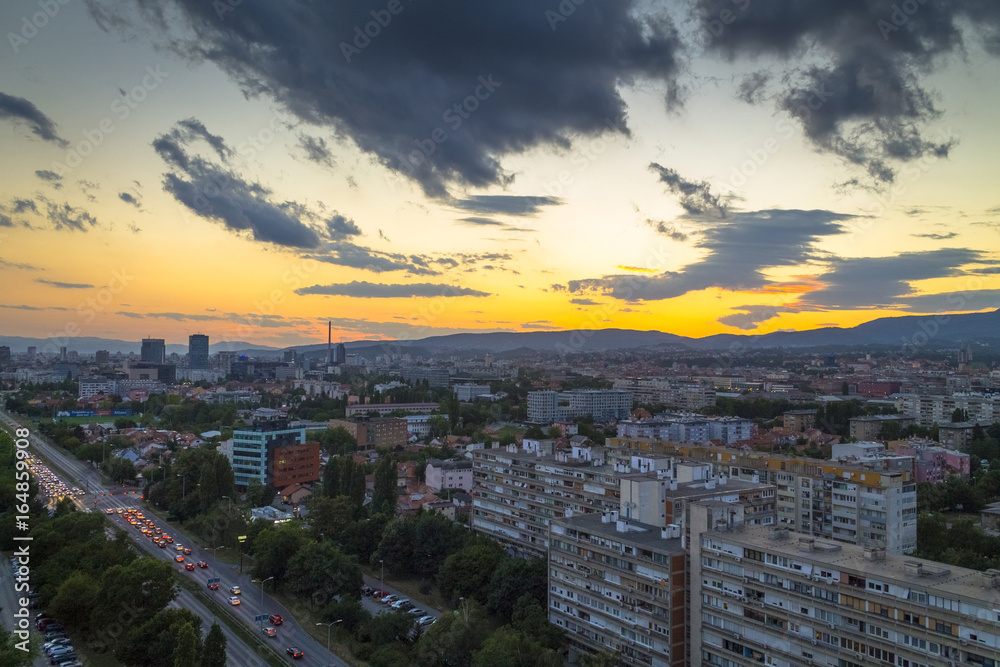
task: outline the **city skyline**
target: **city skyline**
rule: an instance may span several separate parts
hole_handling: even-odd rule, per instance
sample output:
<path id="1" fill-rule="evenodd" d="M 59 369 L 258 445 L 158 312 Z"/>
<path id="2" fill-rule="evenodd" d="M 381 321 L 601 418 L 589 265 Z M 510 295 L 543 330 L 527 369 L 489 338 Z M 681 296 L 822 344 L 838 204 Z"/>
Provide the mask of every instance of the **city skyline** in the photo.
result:
<path id="1" fill-rule="evenodd" d="M 0 197 L 0 311 L 5 335 L 43 338 L 88 336 L 136 340 L 151 334 L 177 344 L 198 330 L 215 341 L 240 340 L 278 347 L 322 342 L 321 327 L 332 320 L 334 340 L 424 337 L 458 332 L 570 330 L 595 327 L 663 331 L 686 336 L 846 327 L 889 315 L 988 311 L 1000 307 L 1000 203 L 992 190 L 999 140 L 990 114 L 1000 99 L 996 37 L 1000 9 L 986 4 L 965 6 L 791 3 L 780 9 L 727 0 L 618 3 L 612 10 L 595 4 L 514 2 L 472 10 L 448 5 L 426 8 L 396 0 L 341 7 L 180 0 L 161 7 L 93 0 L 87 3 L 9 3 L 0 8 L 8 39 L 0 77 L 0 139 L 4 146 L 4 187 Z"/>

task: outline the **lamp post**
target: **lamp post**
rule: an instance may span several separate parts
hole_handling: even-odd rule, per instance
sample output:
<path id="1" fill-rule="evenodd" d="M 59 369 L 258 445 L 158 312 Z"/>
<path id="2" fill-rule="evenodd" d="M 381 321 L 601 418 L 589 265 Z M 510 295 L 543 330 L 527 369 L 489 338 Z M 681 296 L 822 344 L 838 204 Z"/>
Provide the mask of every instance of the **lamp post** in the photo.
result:
<path id="1" fill-rule="evenodd" d="M 186 496 L 186 479 L 183 475 L 178 473 L 174 476 L 180 477 L 182 480 L 182 501 Z"/>
<path id="2" fill-rule="evenodd" d="M 327 650 L 330 651 L 330 638 L 331 634 L 330 633 L 333 625 L 340 623 L 344 619 L 340 619 L 327 623 L 316 623 L 316 626 L 326 625 L 328 628 L 328 633 Z"/>
<path id="3" fill-rule="evenodd" d="M 381 571 L 380 584 L 380 588 L 383 592 L 384 594 L 384 559 L 380 559 Z"/>
<path id="4" fill-rule="evenodd" d="M 260 602 L 261 606 L 263 603 L 264 583 L 276 577 L 272 576 L 258 582 L 257 580 L 252 580 L 252 583 L 260 583 L 261 587 L 261 591 Z"/>
<path id="5" fill-rule="evenodd" d="M 219 545 L 221 546 L 212 547 L 208 547 L 205 549 L 213 552 L 213 557 L 217 557 L 217 551 L 220 549 L 228 548 L 224 545 Z"/>
<path id="6" fill-rule="evenodd" d="M 228 496 L 224 495 L 220 497 L 229 500 L 229 505 L 228 510 L 231 514 L 232 502 L 232 498 Z"/>

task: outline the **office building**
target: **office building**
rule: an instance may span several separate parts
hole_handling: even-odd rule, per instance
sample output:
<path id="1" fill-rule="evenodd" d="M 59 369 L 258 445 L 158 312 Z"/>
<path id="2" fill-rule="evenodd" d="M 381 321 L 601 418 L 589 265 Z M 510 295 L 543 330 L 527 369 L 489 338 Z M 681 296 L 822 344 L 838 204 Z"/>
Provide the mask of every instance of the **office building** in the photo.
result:
<path id="1" fill-rule="evenodd" d="M 188 363 L 188 367 L 194 369 L 207 369 L 209 366 L 209 336 L 200 334 L 193 334 L 189 336 Z"/>
<path id="2" fill-rule="evenodd" d="M 473 484 L 472 461 L 466 460 L 457 461 L 453 460 L 443 461 L 436 459 L 427 459 L 425 471 L 425 482 L 435 492 L 445 489 L 459 489 L 465 491 L 470 491 Z"/>
<path id="3" fill-rule="evenodd" d="M 159 364 L 141 361 L 130 363 L 127 370 L 128 375 L 128 379 L 133 381 L 142 380 L 154 381 L 163 384 L 173 384 L 176 380 L 176 366 L 165 364 Z"/>
<path id="4" fill-rule="evenodd" d="M 717 520 L 691 542 L 690 577 L 692 588 L 690 615 L 691 664 L 739 667 L 796 667 L 814 665 L 834 667 L 867 667 L 871 665 L 902 667 L 996 666 L 1000 657 L 1000 571 L 981 572 L 893 554 L 874 547 L 864 547 L 800 535 L 778 528 L 757 527 Z M 692 509 L 692 520 L 707 524 L 700 509 Z"/>
<path id="5" fill-rule="evenodd" d="M 99 365 L 110 365 L 111 359 L 110 352 L 106 350 L 98 350 L 95 354 L 95 362 Z"/>
<path id="6" fill-rule="evenodd" d="M 158 339 L 146 338 L 141 340 L 141 346 L 140 357 L 141 361 L 156 364 L 166 364 L 165 339 Z"/>
<path id="7" fill-rule="evenodd" d="M 110 396 L 115 394 L 117 390 L 117 384 L 115 380 L 111 380 L 103 377 L 90 377 L 80 376 L 78 380 L 79 384 L 78 398 L 85 399 L 100 395 Z"/>
<path id="8" fill-rule="evenodd" d="M 332 359 L 333 365 L 341 365 L 345 364 L 347 359 L 346 348 L 343 343 L 335 344 L 332 349 Z"/>
<path id="9" fill-rule="evenodd" d="M 59 349 L 59 361 L 64 362 L 64 363 L 68 361 L 68 348 L 65 346 L 61 346 Z"/>
<path id="10" fill-rule="evenodd" d="M 633 400 L 631 391 L 613 390 L 575 390 L 564 392 L 549 391 L 528 391 L 528 421 L 537 424 L 550 424 L 556 421 L 564 421 L 589 416 L 600 422 L 616 419 L 624 419 L 630 416 Z"/>
<path id="11" fill-rule="evenodd" d="M 403 380 L 412 385 L 421 384 L 425 382 L 432 387 L 448 387 L 450 383 L 450 374 L 448 369 L 443 367 L 422 367 L 418 366 L 401 369 L 400 374 Z"/>
<path id="12" fill-rule="evenodd" d="M 430 413 L 439 410 L 440 405 L 436 403 L 379 403 L 363 404 L 362 403 L 347 406 L 345 413 L 348 418 L 358 415 L 386 415 L 395 412 L 402 412 L 418 414 L 421 413 Z"/>
<path id="13" fill-rule="evenodd" d="M 694 410 L 716 405 L 716 388 L 709 382 L 695 382 L 666 378 L 622 378 L 614 381 L 613 388 L 631 392 L 636 403 L 665 405 L 673 409 Z"/>
<path id="14" fill-rule="evenodd" d="M 282 489 L 296 483 L 301 484 L 319 481 L 320 477 L 320 444 L 316 442 L 307 442 L 303 444 L 296 443 L 287 445 L 276 446 L 270 456 L 270 464 L 268 476 L 268 485 L 275 489 Z"/>
<path id="15" fill-rule="evenodd" d="M 893 423 L 898 425 L 900 432 L 914 422 L 914 418 L 906 415 L 875 415 L 849 418 L 849 436 L 860 441 L 868 441 L 880 439 L 882 435 L 883 426 L 888 423 Z"/>
<path id="16" fill-rule="evenodd" d="M 7 367 L 11 365 L 12 358 L 11 351 L 9 346 L 0 346 L 0 368 Z"/>
<path id="17" fill-rule="evenodd" d="M 245 489 L 251 479 L 257 479 L 263 484 L 267 485 L 274 470 L 274 456 L 275 450 L 296 445 L 306 445 L 306 430 L 302 428 L 290 428 L 284 413 L 269 408 L 260 408 L 254 411 L 251 424 L 248 428 L 234 430 L 233 436 L 232 463 L 236 486 Z"/>
<path id="18" fill-rule="evenodd" d="M 453 390 L 460 402 L 470 402 L 475 400 L 478 396 L 491 393 L 489 385 L 474 384 L 470 383 L 468 384 L 459 384 L 454 386 Z"/>
<path id="19" fill-rule="evenodd" d="M 676 442 L 705 442 L 716 440 L 728 444 L 751 440 L 754 430 L 752 420 L 735 417 L 724 417 L 708 416 L 684 413 L 665 413 L 650 419 L 633 419 L 620 421 L 617 426 L 618 438 L 646 438 Z"/>
<path id="20" fill-rule="evenodd" d="M 407 428 L 407 420 L 400 418 L 381 418 L 355 417 L 350 419 L 343 420 L 335 419 L 329 420 L 329 428 L 341 427 L 348 431 L 356 440 L 359 451 L 369 451 L 379 448 L 388 448 L 403 447 L 408 443 L 409 435 Z"/>
<path id="21" fill-rule="evenodd" d="M 566 517 L 552 519 L 548 534 L 549 594 L 549 621 L 565 631 L 570 648 L 570 661 L 580 654 L 610 651 L 625 665 L 659 665 L 665 667 L 682 667 L 686 665 L 686 556 L 678 526 L 659 527 L 624 518 L 614 511 L 581 515 L 570 512 Z"/>
<path id="22" fill-rule="evenodd" d="M 688 445 L 648 440 L 609 438 L 608 445 L 634 452 L 655 452 L 713 463 L 715 473 L 724 473 L 731 479 L 740 479 L 775 485 L 776 489 L 776 523 L 802 533 L 868 546 L 882 547 L 893 553 L 910 553 L 916 548 L 916 483 L 914 478 L 912 457 L 877 455 L 867 457 L 859 450 L 836 450 L 846 459 L 842 461 L 816 460 L 753 452 L 746 453 L 726 448 Z M 878 443 L 866 443 L 884 448 Z"/>
<path id="23" fill-rule="evenodd" d="M 804 409 L 787 411 L 783 413 L 783 427 L 794 433 L 799 433 L 816 428 L 817 409 Z"/>

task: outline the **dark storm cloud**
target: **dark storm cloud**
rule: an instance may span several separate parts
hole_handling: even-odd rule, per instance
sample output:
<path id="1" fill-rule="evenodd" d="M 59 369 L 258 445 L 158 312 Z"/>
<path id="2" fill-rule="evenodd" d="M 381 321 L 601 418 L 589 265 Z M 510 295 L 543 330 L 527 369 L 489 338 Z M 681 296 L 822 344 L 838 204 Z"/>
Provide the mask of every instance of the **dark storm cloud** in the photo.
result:
<path id="1" fill-rule="evenodd" d="M 743 76 L 737 88 L 737 98 L 748 104 L 757 104 L 765 99 L 766 87 L 770 80 L 770 74 L 765 72 L 754 72 Z"/>
<path id="2" fill-rule="evenodd" d="M 17 125 L 25 125 L 33 134 L 46 141 L 52 142 L 62 147 L 68 146 L 68 142 L 58 135 L 55 123 L 31 102 L 27 99 L 10 95 L 0 92 L 0 119 L 6 119 Z"/>
<path id="3" fill-rule="evenodd" d="M 531 0 L 470 4 L 453 0 L 430 3 L 401 3 L 399 13 L 389 14 L 385 0 L 304 3 L 287 0 L 245 0 L 239 4 L 181 0 L 165 3 L 135 0 L 129 17 L 117 0 L 89 0 L 91 14 L 103 28 L 127 31 L 143 24 L 151 35 L 192 61 L 211 61 L 240 84 L 246 95 L 272 97 L 301 120 L 341 132 L 389 168 L 417 181 L 430 196 L 446 196 L 451 184 L 480 187 L 508 184 L 514 177 L 502 167 L 502 158 L 544 145 L 569 146 L 573 138 L 615 132 L 627 134 L 626 107 L 618 87 L 640 79 L 671 85 L 678 68 L 678 37 L 664 9 L 641 17 L 637 0 L 577 3 L 568 19 L 551 26 L 544 4 Z M 374 20 L 372 11 L 383 17 L 382 27 Z"/>
<path id="4" fill-rule="evenodd" d="M 50 183 L 56 188 L 60 188 L 63 177 L 58 173 L 48 170 L 37 170 L 33 173 L 40 179 Z"/>
<path id="5" fill-rule="evenodd" d="M 313 137 L 304 133 L 298 134 L 299 145 L 304 151 L 308 159 L 318 164 L 329 166 L 333 166 L 333 156 L 324 139 L 319 137 Z"/>
<path id="6" fill-rule="evenodd" d="M 983 289 L 977 290 L 969 289 L 942 293 L 911 296 L 899 298 L 898 302 L 903 309 L 910 312 L 925 313 L 958 312 L 976 311 L 986 309 L 995 309 L 1000 307 L 1000 289 Z"/>
<path id="7" fill-rule="evenodd" d="M 946 233 L 932 233 L 914 234 L 910 235 L 917 238 L 925 238 L 933 240 L 947 240 L 955 237 L 959 234 L 956 232 L 950 232 Z"/>
<path id="8" fill-rule="evenodd" d="M 603 293 L 622 300 L 662 300 L 713 287 L 731 290 L 749 290 L 760 289 L 773 284 L 763 273 L 768 268 L 796 266 L 826 258 L 814 245 L 823 238 L 843 233 L 841 222 L 854 216 L 822 210 L 765 210 L 765 211 L 733 213 L 729 219 L 715 222 L 703 231 L 694 246 L 707 251 L 704 258 L 678 271 L 666 271 L 654 276 L 612 275 L 599 278 L 568 281 L 566 288 L 573 293 L 592 292 Z"/>
<path id="9" fill-rule="evenodd" d="M 775 98 L 776 106 L 798 118 L 809 141 L 819 150 L 834 153 L 867 171 L 867 178 L 859 184 L 883 186 L 895 180 L 898 164 L 924 157 L 946 157 L 953 143 L 950 136 L 927 137 L 927 123 L 939 115 L 933 95 L 921 80 L 952 54 L 963 54 L 970 36 L 978 36 L 991 54 L 1000 55 L 1000 4 L 992 0 L 927 0 L 911 3 L 915 11 L 903 11 L 911 5 L 887 0 L 849 1 L 780 0 L 735 4 L 730 0 L 695 0 L 695 11 L 707 29 L 709 48 L 732 60 L 773 55 L 791 65 Z M 719 19 L 724 11 L 731 20 L 725 25 Z M 803 61 L 817 64 L 800 66 Z"/>
<path id="10" fill-rule="evenodd" d="M 759 323 L 775 318 L 781 313 L 790 312 L 797 312 L 797 309 L 784 306 L 764 305 L 745 305 L 732 308 L 733 311 L 741 311 L 720 317 L 716 320 L 723 324 L 745 330 L 755 329 Z"/>
<path id="11" fill-rule="evenodd" d="M 849 309 L 903 306 L 917 297 L 909 296 L 914 290 L 910 283 L 922 280 L 958 276 L 967 273 L 961 267 L 971 264 L 986 263 L 983 252 L 966 248 L 944 248 L 931 251 L 902 253 L 887 257 L 847 258 L 835 258 L 830 261 L 831 269 L 815 279 L 826 286 L 802 296 L 799 302 L 832 309 Z"/>
<path id="12" fill-rule="evenodd" d="M 62 289 L 88 289 L 96 287 L 92 284 L 72 283 L 42 279 L 36 279 L 34 282 Z"/>
<path id="13" fill-rule="evenodd" d="M 706 215 L 725 219 L 728 201 L 723 197 L 712 192 L 709 184 L 704 181 L 691 181 L 680 176 L 676 170 L 652 162 L 649 166 L 651 170 L 658 174 L 660 181 L 667 186 L 668 191 L 678 196 L 678 203 L 686 212 L 692 215 Z"/>
<path id="14" fill-rule="evenodd" d="M 457 208 L 471 212 L 486 215 L 533 216 L 540 212 L 542 207 L 547 206 L 559 205 L 563 202 L 559 198 L 546 196 L 489 195 L 475 195 L 461 199 L 454 199 L 449 202 Z"/>
<path id="15" fill-rule="evenodd" d="M 35 213 L 39 213 L 36 203 L 30 199 L 15 198 L 11 203 L 10 208 L 11 212 L 15 214 L 22 214 L 28 211 Z"/>
<path id="16" fill-rule="evenodd" d="M 688 233 L 680 229 L 673 224 L 660 220 L 647 219 L 647 223 L 659 233 L 670 238 L 675 241 L 682 242 L 686 241 L 689 237 Z"/>
<path id="17" fill-rule="evenodd" d="M 481 297 L 491 296 L 489 293 L 469 288 L 442 284 L 423 283 L 405 284 L 378 284 L 365 281 L 353 281 L 349 283 L 318 285 L 296 289 L 296 294 L 303 295 L 317 295 L 344 296 L 356 298 L 420 298 L 443 297 L 460 297 L 464 296 Z"/>
<path id="18" fill-rule="evenodd" d="M 333 240 L 340 240 L 345 239 L 351 236 L 361 235 L 361 231 L 354 221 L 336 212 L 332 217 L 328 218 L 325 222 L 325 229 L 327 237 Z"/>
<path id="19" fill-rule="evenodd" d="M 472 226 L 494 226 L 503 227 L 507 224 L 494 219 L 489 218 L 472 216 L 459 219 L 458 221 L 461 223 Z"/>
<path id="20" fill-rule="evenodd" d="M 440 272 L 427 266 L 429 259 L 422 256 L 378 251 L 348 242 L 344 241 L 336 243 L 325 243 L 318 253 L 307 253 L 305 257 L 321 262 L 379 273 L 401 271 L 414 275 L 439 276 Z"/>
<path id="21" fill-rule="evenodd" d="M 198 138 L 206 140 L 224 162 L 230 152 L 221 138 L 213 135 L 196 119 L 188 119 L 153 141 L 153 149 L 174 170 L 164 175 L 163 189 L 197 215 L 221 223 L 230 230 L 250 233 L 255 240 L 293 248 L 313 248 L 319 245 L 320 239 L 316 231 L 288 212 L 288 207 L 271 199 L 271 191 L 258 183 L 247 182 L 234 171 L 186 151 L 187 144 Z"/>
<path id="22" fill-rule="evenodd" d="M 137 208 L 141 208 L 141 204 L 137 198 L 133 195 L 129 193 L 125 192 L 120 192 L 118 196 L 120 200 Z"/>

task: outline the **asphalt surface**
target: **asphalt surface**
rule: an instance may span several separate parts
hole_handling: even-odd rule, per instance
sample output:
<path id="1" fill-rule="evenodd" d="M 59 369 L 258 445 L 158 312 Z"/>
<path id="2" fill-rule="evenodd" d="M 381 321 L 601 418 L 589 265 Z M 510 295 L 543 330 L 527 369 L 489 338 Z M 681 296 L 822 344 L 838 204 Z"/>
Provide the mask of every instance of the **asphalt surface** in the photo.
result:
<path id="1" fill-rule="evenodd" d="M 252 631 L 261 632 L 260 628 L 268 626 L 254 621 L 258 614 L 276 614 L 283 617 L 284 623 L 277 627 L 277 636 L 268 640 L 275 643 L 277 650 L 289 664 L 336 667 L 348 667 L 347 663 L 330 652 L 303 629 L 286 609 L 265 592 L 262 598 L 260 583 L 253 583 L 246 566 L 241 576 L 237 566 L 219 561 L 207 551 L 198 547 L 194 540 L 161 522 L 156 524 L 175 538 L 174 544 L 162 549 L 125 521 L 122 515 L 115 513 L 107 517 L 115 526 L 126 530 L 138 540 L 137 544 L 150 555 L 173 562 L 177 552 L 172 549 L 180 543 L 193 549 L 191 556 L 185 556 L 185 562 L 206 561 L 210 567 L 189 572 L 183 569 L 183 563 L 176 564 L 182 575 L 191 577 L 206 588 L 209 577 L 221 577 L 220 588 L 212 593 L 224 604 L 229 595 L 229 587 L 239 585 L 242 589 L 240 605 L 227 607 L 236 617 L 246 623 Z M 57 450 L 39 437 L 31 426 L 30 446 L 54 464 L 54 472 L 71 486 L 76 486 L 87 491 L 86 495 L 74 497 L 73 501 L 84 511 L 103 511 L 109 508 L 135 506 L 142 509 L 142 503 L 139 493 L 127 493 L 123 487 L 105 486 L 98 471 L 93 470 L 89 465 Z M 228 647 L 234 651 L 253 656 L 253 651 L 234 636 L 229 641 Z M 202 607 L 203 618 L 215 617 L 214 613 L 191 596 L 184 606 L 201 615 L 190 603 Z M 303 651 L 304 657 L 295 661 L 284 653 L 287 647 L 296 647 Z M 9 425 L 21 423 L 17 418 L 0 409 L 0 420 Z M 242 645 L 238 650 L 234 644 Z"/>

